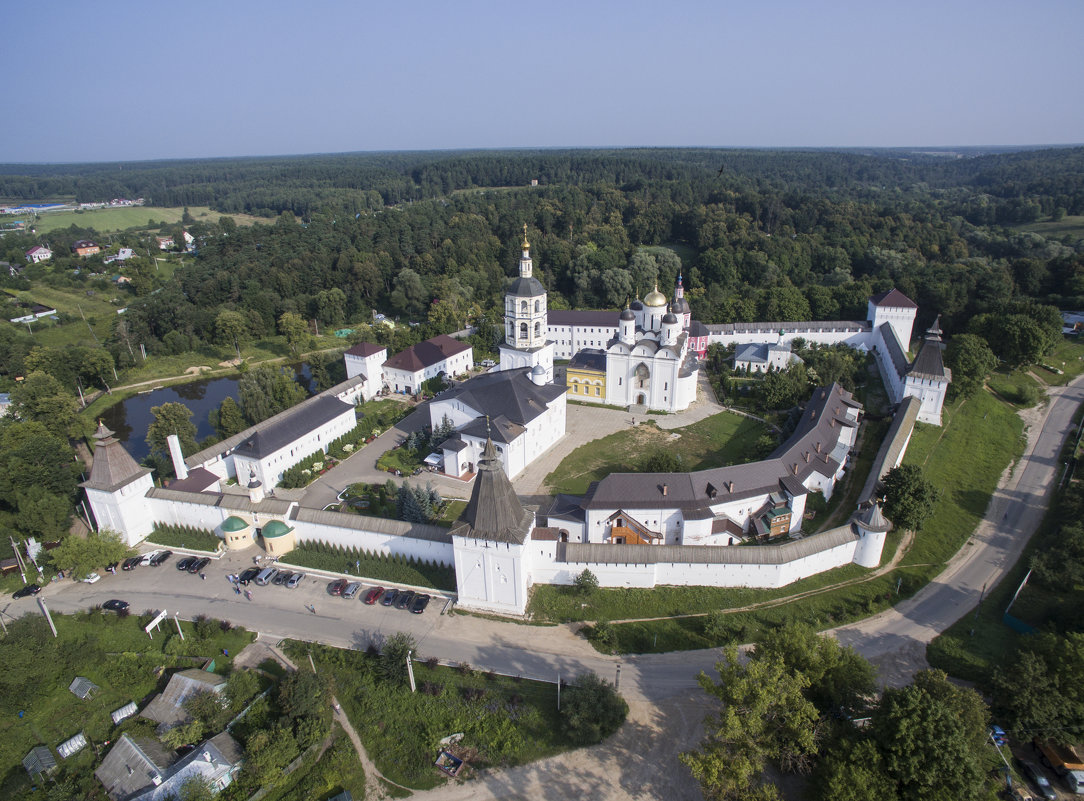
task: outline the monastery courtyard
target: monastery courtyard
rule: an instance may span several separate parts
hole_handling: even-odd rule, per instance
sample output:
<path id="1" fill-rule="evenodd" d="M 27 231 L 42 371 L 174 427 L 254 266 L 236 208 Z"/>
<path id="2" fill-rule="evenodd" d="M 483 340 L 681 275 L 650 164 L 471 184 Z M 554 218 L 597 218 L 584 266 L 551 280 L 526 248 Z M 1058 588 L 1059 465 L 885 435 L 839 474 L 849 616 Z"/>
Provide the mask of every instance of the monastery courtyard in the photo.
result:
<path id="1" fill-rule="evenodd" d="M 633 412 L 569 402 L 566 411 L 566 434 L 547 451 L 536 459 L 511 482 L 523 502 L 530 505 L 548 504 L 550 493 L 544 480 L 566 457 L 583 444 L 630 427 L 636 422 L 651 420 L 663 429 L 678 429 L 726 410 L 718 402 L 705 374 L 701 373 L 698 384 L 697 399 L 687 410 L 679 413 L 648 415 L 645 411 Z M 336 502 L 339 494 L 350 485 L 359 482 L 384 484 L 389 478 L 397 483 L 407 480 L 423 484 L 430 482 L 444 497 L 468 499 L 473 483 L 426 471 L 415 477 L 398 477 L 376 468 L 376 462 L 380 455 L 405 439 L 410 432 L 424 427 L 430 421 L 427 405 L 422 403 L 414 412 L 303 490 L 274 490 L 277 497 L 288 499 L 297 499 L 306 507 L 321 508 Z"/>

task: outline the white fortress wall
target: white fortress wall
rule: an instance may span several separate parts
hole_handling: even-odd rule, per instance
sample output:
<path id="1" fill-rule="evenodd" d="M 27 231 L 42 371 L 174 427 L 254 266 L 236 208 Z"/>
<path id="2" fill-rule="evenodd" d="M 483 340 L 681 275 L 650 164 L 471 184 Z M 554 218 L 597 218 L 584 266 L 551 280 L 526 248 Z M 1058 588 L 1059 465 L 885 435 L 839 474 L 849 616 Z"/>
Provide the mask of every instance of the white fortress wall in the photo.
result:
<path id="1" fill-rule="evenodd" d="M 450 536 L 445 528 L 334 512 L 325 512 L 300 508 L 293 520 L 286 521 L 295 529 L 294 533 L 298 543 L 320 541 L 333 545 L 388 555 L 398 554 L 451 566 L 453 562 L 453 550 Z"/>

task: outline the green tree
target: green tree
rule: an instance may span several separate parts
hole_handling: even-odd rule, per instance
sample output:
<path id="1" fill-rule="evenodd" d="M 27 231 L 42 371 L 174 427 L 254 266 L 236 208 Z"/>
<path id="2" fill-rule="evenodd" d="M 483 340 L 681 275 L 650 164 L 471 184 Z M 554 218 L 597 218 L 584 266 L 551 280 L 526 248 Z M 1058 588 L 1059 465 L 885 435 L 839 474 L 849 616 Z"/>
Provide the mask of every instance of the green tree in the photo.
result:
<path id="1" fill-rule="evenodd" d="M 818 801 L 895 801 L 899 798 L 896 786 L 886 773 L 881 755 L 876 746 L 871 740 L 860 738 L 856 743 L 853 738 L 845 737 L 837 741 L 819 761 L 811 783 L 812 789 L 810 797 Z"/>
<path id="2" fill-rule="evenodd" d="M 53 541 L 63 536 L 70 529 L 71 503 L 68 497 L 57 495 L 42 487 L 36 486 L 18 490 L 15 496 L 15 503 L 17 510 L 17 525 L 20 530 L 45 541 Z"/>
<path id="3" fill-rule="evenodd" d="M 407 654 L 412 652 L 416 655 L 416 643 L 413 637 L 407 633 L 399 632 L 387 637 L 381 648 L 378 672 L 385 681 L 399 686 L 407 680 L 407 671 L 406 662 Z"/>
<path id="4" fill-rule="evenodd" d="M 179 789 L 178 801 L 212 801 L 218 793 L 207 777 L 196 774 L 184 780 Z"/>
<path id="5" fill-rule="evenodd" d="M 308 717 L 320 717 L 327 712 L 330 707 L 332 691 L 329 679 L 326 675 L 300 669 L 291 673 L 283 679 L 278 688 L 278 702 L 283 711 L 291 718 Z"/>
<path id="6" fill-rule="evenodd" d="M 637 467 L 640 472 L 649 473 L 672 473 L 681 471 L 683 462 L 680 454 L 668 450 L 656 449 L 638 459 Z"/>
<path id="7" fill-rule="evenodd" d="M 292 353 L 297 354 L 308 333 L 308 327 L 303 319 L 297 314 L 293 312 L 285 312 L 278 318 L 278 332 L 285 337 Z"/>
<path id="8" fill-rule="evenodd" d="M 707 797 L 727 801 L 746 798 L 751 791 L 767 782 L 761 777 L 770 763 L 787 772 L 807 772 L 816 749 L 815 728 L 818 717 L 817 708 L 804 696 L 810 681 L 803 675 L 788 669 L 780 657 L 773 655 L 741 664 L 735 646 L 724 649 L 724 659 L 716 665 L 721 682 L 713 682 L 704 672 L 698 677 L 701 686 L 721 703 L 720 711 L 705 720 L 707 735 L 697 750 L 684 753 L 679 757 L 696 778 Z"/>
<path id="9" fill-rule="evenodd" d="M 148 426 L 146 441 L 153 453 L 168 454 L 168 437 L 174 434 L 178 436 L 182 452 L 189 455 L 197 451 L 196 434 L 196 426 L 191 422 L 192 412 L 184 404 L 176 402 L 169 402 L 150 408 L 154 419 Z"/>
<path id="10" fill-rule="evenodd" d="M 298 746 L 289 728 L 279 724 L 272 728 L 253 731 L 246 744 L 242 770 L 252 777 L 258 785 L 271 784 L 281 777 L 283 769 L 298 755 Z"/>
<path id="11" fill-rule="evenodd" d="M 333 327 L 341 324 L 345 318 L 345 311 L 347 298 L 344 292 L 337 286 L 330 289 L 319 292 L 316 297 L 316 304 L 318 312 L 318 318 L 325 327 Z"/>
<path id="12" fill-rule="evenodd" d="M 35 488 L 69 498 L 75 492 L 78 470 L 74 452 L 65 439 L 52 433 L 43 423 L 32 421 L 17 422 L 9 420 L 0 427 L 0 504 L 6 499 L 13 500 L 17 491 Z"/>
<path id="13" fill-rule="evenodd" d="M 230 674 L 227 680 L 226 696 L 229 702 L 231 712 L 240 712 L 244 707 L 259 691 L 259 678 L 255 671 L 244 669 L 234 669 Z"/>
<path id="14" fill-rule="evenodd" d="M 232 397 L 226 396 L 220 405 L 217 411 L 212 411 L 209 415 L 212 424 L 221 440 L 239 433 L 248 427 L 241 410 Z"/>
<path id="15" fill-rule="evenodd" d="M 188 696 L 183 703 L 184 710 L 195 720 L 200 721 L 208 732 L 216 732 L 223 728 L 230 718 L 227 698 L 221 694 L 209 691 L 201 691 Z"/>
<path id="16" fill-rule="evenodd" d="M 940 495 L 937 489 L 925 479 L 917 466 L 904 464 L 892 469 L 883 478 L 885 501 L 883 507 L 884 515 L 900 528 L 917 531 L 933 512 Z"/>
<path id="17" fill-rule="evenodd" d="M 982 387 L 988 374 L 996 367 L 997 360 L 993 352 L 982 337 L 972 334 L 961 334 L 954 337 L 946 349 L 945 360 L 952 371 L 952 381 L 950 388 L 954 395 L 965 398 L 970 397 Z"/>
<path id="18" fill-rule="evenodd" d="M 599 582 L 596 575 L 586 568 L 573 579 L 573 585 L 580 594 L 587 595 L 591 594 L 599 588 Z"/>
<path id="19" fill-rule="evenodd" d="M 628 716 L 628 705 L 618 693 L 614 685 L 593 673 L 589 672 L 579 675 L 574 684 L 563 691 L 560 711 L 563 731 L 570 741 L 578 745 L 586 745 L 598 743 L 615 732 Z"/>
<path id="20" fill-rule="evenodd" d="M 97 532 L 89 532 L 85 538 L 74 535 L 67 536 L 59 546 L 48 552 L 49 557 L 56 568 L 72 575 L 77 578 L 81 578 L 105 565 L 120 561 L 128 555 L 129 551 L 118 533 L 104 529 Z"/>
<path id="21" fill-rule="evenodd" d="M 169 729 L 162 738 L 164 743 L 171 748 L 176 749 L 199 742 L 204 737 L 205 725 L 201 720 L 193 719 Z"/>
<path id="22" fill-rule="evenodd" d="M 239 380 L 238 389 L 241 408 L 248 423 L 254 425 L 301 402 L 306 396 L 305 391 L 297 382 L 292 371 L 287 368 L 277 368 L 270 366 L 262 366 L 245 372 Z"/>
<path id="23" fill-rule="evenodd" d="M 215 328 L 216 336 L 220 344 L 234 347 L 239 362 L 241 358 L 240 345 L 246 343 L 249 338 L 249 332 L 248 323 L 244 315 L 237 311 L 221 310 L 215 320 Z"/>
<path id="24" fill-rule="evenodd" d="M 11 391 L 12 408 L 21 419 L 40 422 L 54 435 L 65 440 L 76 433 L 78 429 L 78 403 L 72 394 L 66 391 L 56 379 L 44 372 L 36 371 L 28 374 L 23 382 Z"/>

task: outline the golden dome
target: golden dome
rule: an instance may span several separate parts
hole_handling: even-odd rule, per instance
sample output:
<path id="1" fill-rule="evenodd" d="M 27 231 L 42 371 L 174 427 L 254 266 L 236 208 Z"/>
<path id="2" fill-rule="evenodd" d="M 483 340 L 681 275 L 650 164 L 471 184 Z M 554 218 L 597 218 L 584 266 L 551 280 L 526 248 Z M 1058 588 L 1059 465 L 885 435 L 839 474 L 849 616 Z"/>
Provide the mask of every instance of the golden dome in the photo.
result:
<path id="1" fill-rule="evenodd" d="M 527 229 L 528 227 L 526 223 L 523 226 L 524 233 L 524 237 L 522 245 L 522 250 L 529 250 L 530 244 L 527 238 Z"/>
<path id="2" fill-rule="evenodd" d="M 657 282 L 652 292 L 648 293 L 643 302 L 645 306 L 656 307 L 661 307 L 667 305 L 667 300 L 666 296 L 659 292 Z"/>

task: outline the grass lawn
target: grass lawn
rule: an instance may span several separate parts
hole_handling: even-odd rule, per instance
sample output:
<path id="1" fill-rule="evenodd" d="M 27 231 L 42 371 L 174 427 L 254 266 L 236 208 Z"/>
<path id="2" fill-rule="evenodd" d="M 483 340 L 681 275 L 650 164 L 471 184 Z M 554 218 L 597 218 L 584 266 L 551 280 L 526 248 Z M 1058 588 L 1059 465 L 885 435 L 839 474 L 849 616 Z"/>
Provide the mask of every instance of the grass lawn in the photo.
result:
<path id="1" fill-rule="evenodd" d="M 666 449 L 681 455 L 685 470 L 699 470 L 746 462 L 756 458 L 756 443 L 766 430 L 762 424 L 737 414 L 724 412 L 672 431 L 660 429 L 651 419 L 632 428 L 614 433 L 581 446 L 567 456 L 547 478 L 546 483 L 554 493 L 584 494 L 591 482 L 599 480 L 613 472 L 626 472 L 634 469 L 639 458 L 655 449 Z"/>
<path id="2" fill-rule="evenodd" d="M 971 535 L 983 515 L 1003 470 L 1024 452 L 1023 423 L 1010 407 L 986 392 L 980 392 L 966 401 L 957 401 L 943 410 L 943 427 L 917 424 L 903 463 L 920 466 L 926 479 L 941 491 L 941 497 L 931 517 L 917 535 L 913 546 L 902 562 L 906 565 L 943 564 L 957 552 Z"/>
<path id="3" fill-rule="evenodd" d="M 1037 370 L 1041 369 L 1029 367 L 1009 372 L 1005 371 L 996 371 L 990 374 L 987 380 L 987 386 L 1001 398 L 1017 408 L 1029 408 L 1036 405 L 1042 397 L 1042 388 L 1039 382 L 1027 372 L 1032 369 Z"/>
<path id="4" fill-rule="evenodd" d="M 496 765 L 519 765 L 556 754 L 570 748 L 561 734 L 555 685 L 415 662 L 413 667 L 419 692 L 413 694 L 405 684 L 392 684 L 377 675 L 379 659 L 362 652 L 291 642 L 284 647 L 294 660 L 306 660 L 310 651 L 319 670 L 332 672 L 338 697 L 379 771 L 394 782 L 420 790 L 436 787 L 445 781 L 433 765 L 441 738 L 461 731 L 465 735 L 459 747 L 473 753 L 467 760 L 472 769 Z"/>
<path id="5" fill-rule="evenodd" d="M 317 569 L 394 583 L 425 587 L 455 592 L 456 587 L 454 567 L 428 562 L 421 562 L 356 550 L 347 550 L 320 542 L 307 542 L 300 545 L 279 561 L 285 567 L 296 567 Z"/>
<path id="6" fill-rule="evenodd" d="M 333 742 L 317 761 L 315 755 L 307 757 L 299 767 L 270 789 L 268 793 L 262 796 L 263 801 L 317 801 L 335 796 L 345 790 L 350 791 L 353 801 L 362 801 L 365 797 L 365 774 L 350 739 L 337 723 L 332 728 Z"/>
<path id="7" fill-rule="evenodd" d="M 76 615 L 52 614 L 60 637 L 54 641 L 42 617 L 32 616 L 9 626 L 15 639 L 1 647 L 9 658 L 19 654 L 19 670 L 30 673 L 23 695 L 0 700 L 4 708 L 0 721 L 0 798 L 24 797 L 29 784 L 20 763 L 31 747 L 43 743 L 53 748 L 82 730 L 93 745 L 99 747 L 107 740 L 115 739 L 120 731 L 146 724 L 132 718 L 118 727 L 113 726 L 109 713 L 132 700 L 140 703 L 166 685 L 170 668 L 201 667 L 204 657 L 215 656 L 217 672 L 227 673 L 231 660 L 220 655 L 224 648 L 235 654 L 254 639 L 252 634 L 239 628 L 224 633 L 216 627 L 213 636 L 203 641 L 196 636 L 194 624 L 181 622 L 187 640 L 181 642 L 172 623 L 164 624 L 152 641 L 144 632 L 136 614 L 125 618 L 96 612 Z M 91 699 L 82 702 L 67 689 L 74 676 L 85 676 L 101 688 Z M 66 768 L 90 775 L 95 759 L 94 746 L 63 762 Z M 166 667 L 166 673 L 156 677 L 156 668 Z M 6 671 L 17 669 L 12 661 Z"/>
<path id="8" fill-rule="evenodd" d="M 148 543 L 164 546 L 168 548 L 177 547 L 199 550 L 214 553 L 225 542 L 212 531 L 199 530 L 193 527 L 187 526 L 156 524 L 154 532 L 148 537 Z"/>
<path id="9" fill-rule="evenodd" d="M 1078 215 L 1068 215 L 1059 221 L 1049 221 L 1032 223 L 1017 227 L 1021 230 L 1038 233 L 1048 238 L 1060 238 L 1067 235 L 1077 237 L 1084 237 L 1084 216 Z"/>
<path id="10" fill-rule="evenodd" d="M 1059 375 L 1041 367 L 1036 367 L 1032 370 L 1041 377 L 1045 383 L 1053 385 L 1064 385 L 1084 372 L 1084 344 L 1079 337 L 1064 337 L 1051 354 L 1043 358 L 1042 365 L 1062 370 L 1063 374 Z"/>
<path id="11" fill-rule="evenodd" d="M 34 225 L 38 232 L 42 234 L 76 225 L 82 228 L 92 228 L 101 233 L 127 230 L 131 228 L 145 229 L 150 228 L 157 230 L 164 224 L 176 224 L 181 222 L 185 207 L 130 206 L 79 211 L 52 212 L 40 214 Z M 231 216 L 238 225 L 269 224 L 274 220 L 242 214 L 224 214 L 205 207 L 191 206 L 188 211 L 196 221 L 217 223 L 220 216 Z"/>

